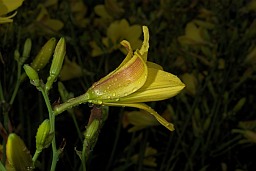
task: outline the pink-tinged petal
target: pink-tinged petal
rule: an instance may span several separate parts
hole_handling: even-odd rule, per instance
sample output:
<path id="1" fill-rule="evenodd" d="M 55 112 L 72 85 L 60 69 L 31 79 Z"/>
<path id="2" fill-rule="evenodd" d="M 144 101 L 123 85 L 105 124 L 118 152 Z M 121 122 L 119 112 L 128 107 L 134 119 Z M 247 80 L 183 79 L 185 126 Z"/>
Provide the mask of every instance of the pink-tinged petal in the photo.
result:
<path id="1" fill-rule="evenodd" d="M 87 91 L 88 96 L 89 94 L 89 99 L 93 100 L 94 99 L 101 100 L 114 99 L 118 99 L 122 97 L 126 96 L 136 91 L 143 86 L 147 78 L 147 73 L 148 73 L 146 64 L 139 55 L 134 55 L 129 61 L 114 72 L 111 73 L 97 82 L 93 84 L 91 88 Z"/>
<path id="2" fill-rule="evenodd" d="M 106 102 L 105 104 L 103 101 L 103 105 L 116 106 L 121 106 L 132 107 L 144 110 L 148 112 L 154 116 L 158 122 L 167 128 L 168 130 L 172 131 L 176 130 L 174 128 L 174 125 L 171 123 L 170 123 L 167 121 L 155 111 L 149 106 L 144 103 L 110 103 Z"/>
<path id="3" fill-rule="evenodd" d="M 123 40 L 120 44 L 125 47 L 126 51 L 128 52 L 127 55 L 120 65 L 118 66 L 116 70 L 117 70 L 129 61 L 133 56 L 133 51 L 131 46 L 129 42 L 125 40 Z"/>

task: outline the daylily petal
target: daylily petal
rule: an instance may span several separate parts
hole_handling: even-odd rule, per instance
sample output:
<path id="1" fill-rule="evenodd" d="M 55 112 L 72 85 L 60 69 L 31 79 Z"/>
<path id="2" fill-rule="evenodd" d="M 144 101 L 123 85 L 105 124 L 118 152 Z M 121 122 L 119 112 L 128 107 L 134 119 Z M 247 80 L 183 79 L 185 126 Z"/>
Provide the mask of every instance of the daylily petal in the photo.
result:
<path id="1" fill-rule="evenodd" d="M 143 29 L 144 39 L 143 43 L 139 51 L 139 52 L 141 55 L 144 61 L 147 61 L 147 57 L 149 46 L 149 32 L 147 27 L 145 26 L 143 26 L 142 29 Z"/>
<path id="2" fill-rule="evenodd" d="M 123 47 L 124 46 L 128 53 L 124 60 L 122 62 L 117 68 L 118 69 L 126 63 L 131 59 L 133 55 L 133 51 L 131 46 L 129 42 L 125 40 L 124 40 L 120 43 Z"/>
<path id="3" fill-rule="evenodd" d="M 110 99 L 115 99 L 123 97 L 128 95 L 136 91 L 143 86 L 146 81 L 147 77 L 147 73 L 148 73 L 146 64 L 139 55 L 134 55 L 129 61 L 114 72 L 111 73 L 95 83 L 93 85 L 87 92 L 91 100 L 95 99 L 99 100 Z"/>
<path id="4" fill-rule="evenodd" d="M 163 67 L 160 65 L 153 62 L 147 61 L 147 64 L 148 68 L 154 68 L 158 70 L 163 70 Z"/>
<path id="5" fill-rule="evenodd" d="M 1 8 L 0 12 L 0 16 L 3 15 L 4 15 L 10 12 L 15 10 L 22 5 L 22 4 L 24 0 L 0 0 L 0 10 Z"/>
<path id="6" fill-rule="evenodd" d="M 149 106 L 144 103 L 120 103 L 122 102 L 114 103 L 110 103 L 106 102 L 108 103 L 103 103 L 103 105 L 117 106 L 121 106 L 132 107 L 144 110 L 148 112 L 154 116 L 159 122 L 161 124 L 171 131 L 174 131 L 174 126 L 173 124 L 168 122 L 161 116 Z"/>
<path id="7" fill-rule="evenodd" d="M 161 70 L 153 68 L 148 68 L 148 76 L 147 80 L 143 86 L 140 89 L 133 93 L 127 96 L 120 99 L 120 102 L 133 103 L 142 102 L 157 101 L 167 99 L 176 95 L 182 90 L 185 86 L 177 76 Z"/>
<path id="8" fill-rule="evenodd" d="M 11 22 L 14 20 L 12 19 L 17 13 L 17 12 L 16 10 L 13 14 L 7 17 L 0 17 L 0 24 L 2 23 L 6 23 Z"/>

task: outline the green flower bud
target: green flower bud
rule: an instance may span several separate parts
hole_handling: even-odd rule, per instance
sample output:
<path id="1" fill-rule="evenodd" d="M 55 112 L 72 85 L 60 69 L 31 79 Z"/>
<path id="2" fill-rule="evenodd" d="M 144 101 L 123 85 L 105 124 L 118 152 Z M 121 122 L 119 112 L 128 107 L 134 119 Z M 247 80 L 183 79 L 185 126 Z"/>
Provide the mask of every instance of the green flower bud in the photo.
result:
<path id="1" fill-rule="evenodd" d="M 65 39 L 63 38 L 61 38 L 58 42 L 55 49 L 51 66 L 50 70 L 50 74 L 48 78 L 47 79 L 46 87 L 45 87 L 47 91 L 50 90 L 51 87 L 53 83 L 59 75 L 60 72 L 63 64 L 64 59 L 66 52 L 66 48 Z"/>
<path id="2" fill-rule="evenodd" d="M 9 165 L 13 168 L 18 171 L 32 171 L 33 169 L 33 165 L 32 158 L 29 151 L 28 150 L 23 141 L 19 136 L 14 133 L 10 133 L 12 134 L 9 134 L 6 147 L 6 151 L 7 161 Z"/>
<path id="3" fill-rule="evenodd" d="M 50 132 L 50 123 L 49 119 L 47 119 L 43 121 L 39 127 L 37 131 L 36 138 L 36 147 L 37 151 L 42 151 L 42 149 L 49 147 L 49 146 L 51 143 L 54 136 L 54 134 Z"/>
<path id="4" fill-rule="evenodd" d="M 100 125 L 100 121 L 98 119 L 94 119 L 90 125 L 89 125 L 84 134 L 85 138 L 85 139 L 88 143 L 93 142 L 95 141 L 97 137 L 98 131 Z"/>
<path id="5" fill-rule="evenodd" d="M 26 63 L 23 67 L 32 84 L 36 86 L 37 88 L 39 85 L 39 78 L 38 74 L 32 67 L 27 64 Z"/>
<path id="6" fill-rule="evenodd" d="M 27 59 L 30 55 L 30 54 L 32 43 L 30 38 L 27 38 L 24 44 L 22 58 L 20 58 L 20 63 L 23 64 Z"/>
<path id="7" fill-rule="evenodd" d="M 38 71 L 45 67 L 45 66 L 49 61 L 52 56 L 54 49 L 56 45 L 56 40 L 55 38 L 51 38 L 51 39 L 47 41 L 43 47 L 42 47 L 40 51 L 32 62 L 31 65 L 31 67 L 35 69 L 37 71 Z"/>
<path id="8" fill-rule="evenodd" d="M 19 61 L 20 55 L 19 51 L 16 49 L 14 52 L 14 59 L 17 61 Z"/>

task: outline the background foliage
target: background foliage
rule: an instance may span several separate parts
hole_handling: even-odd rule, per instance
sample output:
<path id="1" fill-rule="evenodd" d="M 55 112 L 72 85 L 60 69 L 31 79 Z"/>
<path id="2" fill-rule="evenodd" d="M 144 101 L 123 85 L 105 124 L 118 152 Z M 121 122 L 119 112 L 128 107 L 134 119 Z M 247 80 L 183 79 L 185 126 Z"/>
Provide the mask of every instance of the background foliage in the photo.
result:
<path id="1" fill-rule="evenodd" d="M 149 60 L 162 65 L 164 69 L 179 76 L 186 85 L 186 89 L 180 94 L 172 99 L 149 104 L 161 114 L 170 118 L 175 125 L 176 131 L 170 132 L 162 126 L 148 126 L 143 129 L 133 132 L 127 131 L 133 127 L 127 114 L 134 110 L 129 108 L 110 108 L 108 119 L 102 129 L 97 143 L 88 162 L 88 170 L 99 170 L 124 171 L 128 170 L 145 171 L 170 171 L 174 170 L 195 171 L 211 171 L 216 170 L 229 171 L 251 171 L 256 168 L 254 155 L 256 151 L 255 92 L 255 74 L 256 52 L 255 41 L 256 35 L 255 10 L 255 1 L 241 0 L 234 1 L 230 0 L 182 0 L 178 1 L 168 0 L 153 1 L 155 0 L 95 1 L 66 0 L 52 1 L 25 1 L 15 17 L 13 23 L 0 26 L 0 77 L 4 96 L 9 100 L 16 81 L 16 62 L 14 58 L 14 49 L 21 50 L 26 38 L 32 38 L 32 48 L 31 56 L 26 63 L 30 63 L 46 41 L 52 37 L 65 37 L 67 44 L 67 57 L 60 78 L 67 90 L 76 96 L 82 94 L 94 82 L 114 69 L 124 58 L 121 47 L 118 43 L 125 38 L 135 42 L 142 39 L 140 31 L 131 27 L 147 25 L 150 31 L 150 43 Z M 35 142 L 34 138 L 39 125 L 47 115 L 47 111 L 41 95 L 26 79 L 20 86 L 17 96 L 11 108 L 9 115 L 12 127 L 9 131 L 15 132 L 21 136 L 32 153 L 35 149 Z M 82 144 L 70 114 L 66 113 L 56 118 L 56 134 L 59 145 L 64 138 L 67 143 L 57 166 L 57 170 L 77 170 L 80 164 L 74 148 L 81 149 Z M 91 106 L 83 105 L 75 109 L 75 115 L 78 122 L 80 131 L 84 131 L 87 124 Z M 40 170 L 46 170 L 49 166 L 48 159 L 50 155 L 46 149 L 40 157 Z M 52 103 L 59 101 L 57 83 L 50 93 Z M 46 80 L 50 65 L 39 72 L 42 78 Z M 1 101 L 1 108 L 6 107 L 5 103 Z M 143 123 L 137 122 L 138 127 Z"/>

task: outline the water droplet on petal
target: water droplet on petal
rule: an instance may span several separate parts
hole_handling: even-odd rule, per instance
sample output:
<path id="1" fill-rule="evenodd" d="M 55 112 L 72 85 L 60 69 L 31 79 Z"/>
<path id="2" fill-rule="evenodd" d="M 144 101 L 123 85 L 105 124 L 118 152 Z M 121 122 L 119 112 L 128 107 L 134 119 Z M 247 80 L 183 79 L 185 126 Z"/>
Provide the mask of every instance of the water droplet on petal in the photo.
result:
<path id="1" fill-rule="evenodd" d="M 103 103 L 100 99 L 99 101 L 98 99 L 97 104 L 101 105 Z"/>

